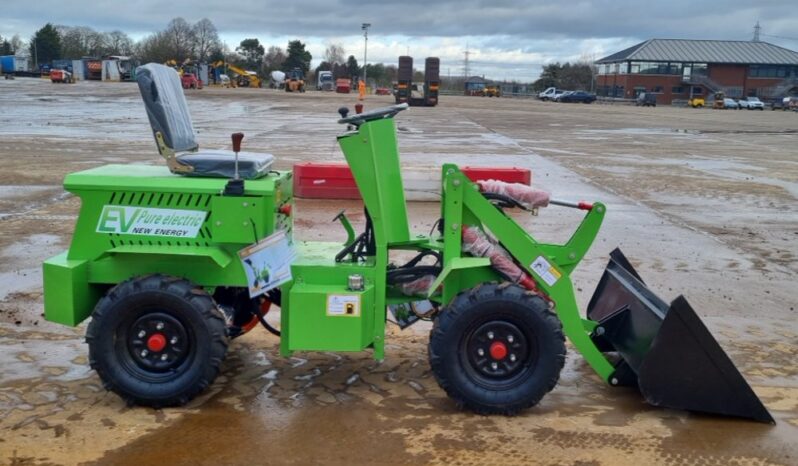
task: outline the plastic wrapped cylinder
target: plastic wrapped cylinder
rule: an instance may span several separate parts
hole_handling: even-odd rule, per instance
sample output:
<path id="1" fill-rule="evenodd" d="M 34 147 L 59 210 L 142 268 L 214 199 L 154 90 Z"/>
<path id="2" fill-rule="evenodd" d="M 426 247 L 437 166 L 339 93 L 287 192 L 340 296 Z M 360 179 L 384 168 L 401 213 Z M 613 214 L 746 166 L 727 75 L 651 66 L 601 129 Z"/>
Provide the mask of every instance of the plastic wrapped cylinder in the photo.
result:
<path id="1" fill-rule="evenodd" d="M 519 183 L 509 183 L 491 179 L 489 180 L 481 180 L 477 182 L 482 192 L 497 194 L 509 197 L 529 208 L 545 207 L 549 205 L 550 196 L 547 192 Z"/>
<path id="2" fill-rule="evenodd" d="M 405 295 L 410 296 L 425 296 L 435 280 L 437 276 L 429 274 L 420 277 L 412 281 L 398 285 L 399 290 Z"/>
<path id="3" fill-rule="evenodd" d="M 479 227 L 473 226 L 465 226 L 462 231 L 462 251 L 467 252 L 473 256 L 478 257 L 485 257 L 490 259 L 491 265 L 494 269 L 512 281 L 518 283 L 526 278 L 525 272 L 515 264 L 510 255 L 505 249 L 491 240 Z"/>

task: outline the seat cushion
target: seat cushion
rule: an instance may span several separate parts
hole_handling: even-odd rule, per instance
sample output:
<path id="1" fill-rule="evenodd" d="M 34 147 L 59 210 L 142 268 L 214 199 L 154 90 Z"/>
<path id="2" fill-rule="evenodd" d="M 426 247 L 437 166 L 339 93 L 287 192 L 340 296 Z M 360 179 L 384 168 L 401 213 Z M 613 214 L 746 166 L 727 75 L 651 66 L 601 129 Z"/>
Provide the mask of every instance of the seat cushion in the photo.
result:
<path id="1" fill-rule="evenodd" d="M 178 155 L 177 160 L 181 163 L 192 167 L 194 169 L 186 175 L 193 176 L 215 177 L 220 178 L 233 178 L 235 174 L 235 152 L 227 150 L 201 150 L 199 151 Z M 274 159 L 273 154 L 261 153 L 239 152 L 239 176 L 243 179 L 252 179 L 259 178 L 268 174 Z"/>
<path id="2" fill-rule="evenodd" d="M 166 146 L 176 153 L 195 150 L 198 146 L 194 133 L 192 122 L 179 76 L 175 69 L 160 64 L 151 63 L 136 68 L 136 77 L 154 136 L 157 132 L 162 134 Z"/>

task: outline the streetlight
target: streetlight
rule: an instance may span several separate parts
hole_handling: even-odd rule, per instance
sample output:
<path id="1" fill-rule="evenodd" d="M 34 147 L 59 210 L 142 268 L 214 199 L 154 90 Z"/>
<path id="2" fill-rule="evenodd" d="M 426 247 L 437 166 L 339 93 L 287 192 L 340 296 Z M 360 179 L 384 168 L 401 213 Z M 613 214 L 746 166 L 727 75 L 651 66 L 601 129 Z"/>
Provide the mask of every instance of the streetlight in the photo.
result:
<path id="1" fill-rule="evenodd" d="M 369 23 L 362 23 L 362 29 L 364 33 L 364 65 L 363 63 L 364 71 L 364 75 L 363 79 L 365 84 L 367 85 L 367 80 L 366 82 L 367 74 L 367 52 L 368 34 L 368 30 L 372 25 Z"/>

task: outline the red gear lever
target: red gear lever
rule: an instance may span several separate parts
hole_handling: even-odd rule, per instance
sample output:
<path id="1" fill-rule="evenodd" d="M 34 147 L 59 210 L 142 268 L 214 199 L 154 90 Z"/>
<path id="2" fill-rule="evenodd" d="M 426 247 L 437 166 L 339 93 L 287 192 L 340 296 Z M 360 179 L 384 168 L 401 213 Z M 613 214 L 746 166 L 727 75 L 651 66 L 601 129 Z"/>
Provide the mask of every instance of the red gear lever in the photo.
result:
<path id="1" fill-rule="evenodd" d="M 231 136 L 233 147 L 233 151 L 236 152 L 240 152 L 241 147 L 241 143 L 244 137 L 244 133 L 236 132 L 238 133 L 233 133 Z"/>

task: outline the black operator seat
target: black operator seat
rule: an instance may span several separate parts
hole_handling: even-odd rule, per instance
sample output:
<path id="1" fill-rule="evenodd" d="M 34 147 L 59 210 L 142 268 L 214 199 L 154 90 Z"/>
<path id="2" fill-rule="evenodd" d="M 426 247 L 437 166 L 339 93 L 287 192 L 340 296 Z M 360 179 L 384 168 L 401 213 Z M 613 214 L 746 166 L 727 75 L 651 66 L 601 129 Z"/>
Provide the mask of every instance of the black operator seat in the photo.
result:
<path id="1" fill-rule="evenodd" d="M 210 150 L 200 149 L 196 140 L 191 118 L 179 76 L 174 69 L 160 64 L 151 63 L 137 68 L 136 73 L 138 83 L 159 152 L 166 160 L 171 172 L 183 175 L 205 177 L 233 178 L 235 170 L 234 163 L 234 152 L 227 150 Z M 261 153 L 239 152 L 239 174 L 242 179 L 254 179 L 267 175 L 275 157 L 271 154 Z"/>

